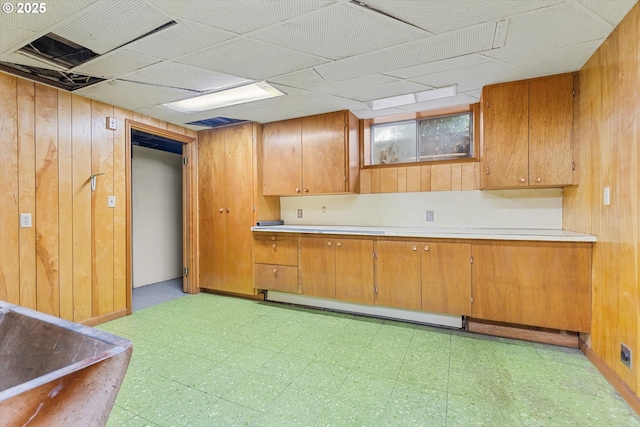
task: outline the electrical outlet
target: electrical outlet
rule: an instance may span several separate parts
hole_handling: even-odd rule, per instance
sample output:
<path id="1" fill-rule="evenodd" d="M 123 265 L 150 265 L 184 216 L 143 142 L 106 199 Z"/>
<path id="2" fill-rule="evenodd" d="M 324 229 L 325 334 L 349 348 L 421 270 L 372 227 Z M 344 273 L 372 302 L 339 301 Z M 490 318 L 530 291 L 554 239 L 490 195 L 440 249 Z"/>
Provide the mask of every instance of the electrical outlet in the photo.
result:
<path id="1" fill-rule="evenodd" d="M 108 207 L 111 208 L 115 208 L 116 206 L 116 197 L 114 196 L 108 196 Z"/>
<path id="2" fill-rule="evenodd" d="M 603 195 L 604 201 L 604 205 L 610 205 L 610 187 L 604 187 Z"/>
<path id="3" fill-rule="evenodd" d="M 630 348 L 623 343 L 621 343 L 621 347 L 620 356 L 621 362 L 625 365 L 630 369 L 631 369 L 632 357 L 632 352 Z"/>
<path id="4" fill-rule="evenodd" d="M 434 211 L 432 210 L 427 210 L 426 213 L 426 221 L 429 222 L 434 222 Z"/>
<path id="5" fill-rule="evenodd" d="M 20 213 L 20 228 L 31 228 L 32 226 L 32 217 L 31 213 Z"/>
<path id="6" fill-rule="evenodd" d="M 302 209 L 298 209 L 297 212 L 297 218 L 303 218 L 303 211 Z"/>

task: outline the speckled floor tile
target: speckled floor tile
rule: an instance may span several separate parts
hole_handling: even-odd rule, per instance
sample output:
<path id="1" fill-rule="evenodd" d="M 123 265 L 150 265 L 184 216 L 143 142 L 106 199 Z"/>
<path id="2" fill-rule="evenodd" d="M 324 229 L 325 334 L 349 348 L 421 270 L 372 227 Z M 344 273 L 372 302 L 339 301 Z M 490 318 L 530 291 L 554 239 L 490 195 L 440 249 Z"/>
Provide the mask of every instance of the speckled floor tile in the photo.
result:
<path id="1" fill-rule="evenodd" d="M 255 410 L 264 411 L 278 396 L 289 384 L 289 382 L 274 378 L 258 373 L 252 373 L 231 390 L 223 396 L 224 399 Z"/>
<path id="2" fill-rule="evenodd" d="M 262 374 L 278 379 L 290 382 L 292 381 L 303 372 L 310 362 L 309 360 L 292 356 L 290 355 L 279 353 L 260 366 L 259 371 Z"/>
<path id="3" fill-rule="evenodd" d="M 206 393 L 184 386 L 180 386 L 170 394 L 169 398 L 160 404 L 148 408 L 140 413 L 140 416 L 161 426 L 167 427 L 178 426 L 183 426 L 199 415 L 210 406 L 218 400 L 218 398 Z"/>
<path id="4" fill-rule="evenodd" d="M 101 329 L 132 339 L 134 347 L 133 357 L 108 424 L 134 427 L 171 425 L 204 426 L 414 426 L 595 426 L 640 426 L 640 420 L 579 350 L 471 334 L 466 332 L 255 301 L 208 294 L 187 296 L 138 311 L 133 315 L 100 325 Z"/>
<path id="5" fill-rule="evenodd" d="M 207 408 L 185 426 L 190 427 L 201 427 L 224 426 L 252 426 L 254 421 L 261 413 L 222 399 L 216 402 Z"/>
<path id="6" fill-rule="evenodd" d="M 215 366 L 211 369 L 194 378 L 189 384 L 189 386 L 206 393 L 219 397 L 223 396 L 243 381 L 247 377 L 253 373 L 250 371 L 228 365 L 223 363 Z"/>
<path id="7" fill-rule="evenodd" d="M 393 391 L 381 422 L 381 426 L 389 427 L 398 426 L 446 426 L 447 404 L 447 393 L 442 391 L 430 390 L 416 385 L 399 382 L 397 382 Z"/>

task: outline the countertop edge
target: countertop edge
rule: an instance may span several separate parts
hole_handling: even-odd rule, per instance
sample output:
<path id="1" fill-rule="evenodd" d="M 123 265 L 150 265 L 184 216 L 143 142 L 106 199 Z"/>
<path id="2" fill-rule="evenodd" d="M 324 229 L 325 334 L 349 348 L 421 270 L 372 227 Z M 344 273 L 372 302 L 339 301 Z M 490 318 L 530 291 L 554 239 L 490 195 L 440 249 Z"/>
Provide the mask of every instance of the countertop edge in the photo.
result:
<path id="1" fill-rule="evenodd" d="M 471 228 L 463 229 L 423 229 L 392 227 L 320 226 L 283 225 L 281 226 L 254 226 L 250 228 L 254 232 L 316 234 L 346 235 L 355 236 L 384 237 L 461 239 L 480 240 L 536 241 L 561 242 L 578 242 L 593 243 L 597 241 L 597 236 L 573 232 L 565 230 L 549 229 L 476 229 Z"/>

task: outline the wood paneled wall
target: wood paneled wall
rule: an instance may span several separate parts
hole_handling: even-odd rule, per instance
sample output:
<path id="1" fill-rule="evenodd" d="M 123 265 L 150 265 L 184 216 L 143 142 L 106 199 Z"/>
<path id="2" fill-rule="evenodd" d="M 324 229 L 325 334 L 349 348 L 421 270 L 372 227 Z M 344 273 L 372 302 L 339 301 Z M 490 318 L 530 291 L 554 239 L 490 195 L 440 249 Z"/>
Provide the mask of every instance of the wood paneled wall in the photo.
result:
<path id="1" fill-rule="evenodd" d="M 468 162 L 466 163 L 450 163 L 426 165 L 368 168 L 360 169 L 360 194 L 416 192 L 447 191 L 479 190 L 479 162 Z"/>
<path id="2" fill-rule="evenodd" d="M 0 72 L 0 207 L 0 299 L 74 321 L 85 321 L 124 312 L 126 305 L 126 152 L 125 118 L 195 137 L 195 132 L 66 92 L 5 74 Z M 32 213 L 33 228 L 19 228 L 19 213 Z M 106 130 L 106 116 L 118 118 L 118 131 Z M 116 195 L 116 208 L 107 208 L 107 195 Z M 96 192 L 91 191 L 90 176 L 98 173 Z"/>
<path id="3" fill-rule="evenodd" d="M 638 59 L 640 55 L 639 30 L 640 15 L 637 4 L 580 71 L 579 116 L 580 186 L 565 189 L 563 207 L 563 226 L 567 229 L 595 234 L 598 240 L 593 250 L 591 350 L 638 396 L 638 385 L 640 381 L 640 284 L 639 280 L 640 268 L 640 162 L 639 153 L 640 135 L 638 125 L 640 114 Z M 632 370 L 620 362 L 620 343 L 630 346 L 633 351 Z M 604 187 L 610 187 L 611 205 L 604 205 Z"/>

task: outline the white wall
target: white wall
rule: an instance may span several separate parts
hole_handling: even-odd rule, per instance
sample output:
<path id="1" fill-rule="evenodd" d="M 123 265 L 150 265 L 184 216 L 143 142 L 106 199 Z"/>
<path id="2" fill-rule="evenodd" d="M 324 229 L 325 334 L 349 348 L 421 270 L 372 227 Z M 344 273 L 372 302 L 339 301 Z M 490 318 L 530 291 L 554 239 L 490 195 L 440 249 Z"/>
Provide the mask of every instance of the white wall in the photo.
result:
<path id="1" fill-rule="evenodd" d="M 181 155 L 133 145 L 132 172 L 132 239 L 133 261 L 133 286 L 136 287 L 182 277 L 182 172 Z"/>
<path id="2" fill-rule="evenodd" d="M 428 227 L 479 227 L 502 228 L 541 228 L 562 229 L 562 189 L 520 189 L 516 190 L 465 191 L 410 193 L 285 197 L 281 197 L 281 218 L 287 224 L 315 225 L 397 226 Z M 434 210 L 434 222 L 426 222 L 426 210 Z M 303 219 L 297 219 L 297 209 L 303 209 Z"/>

